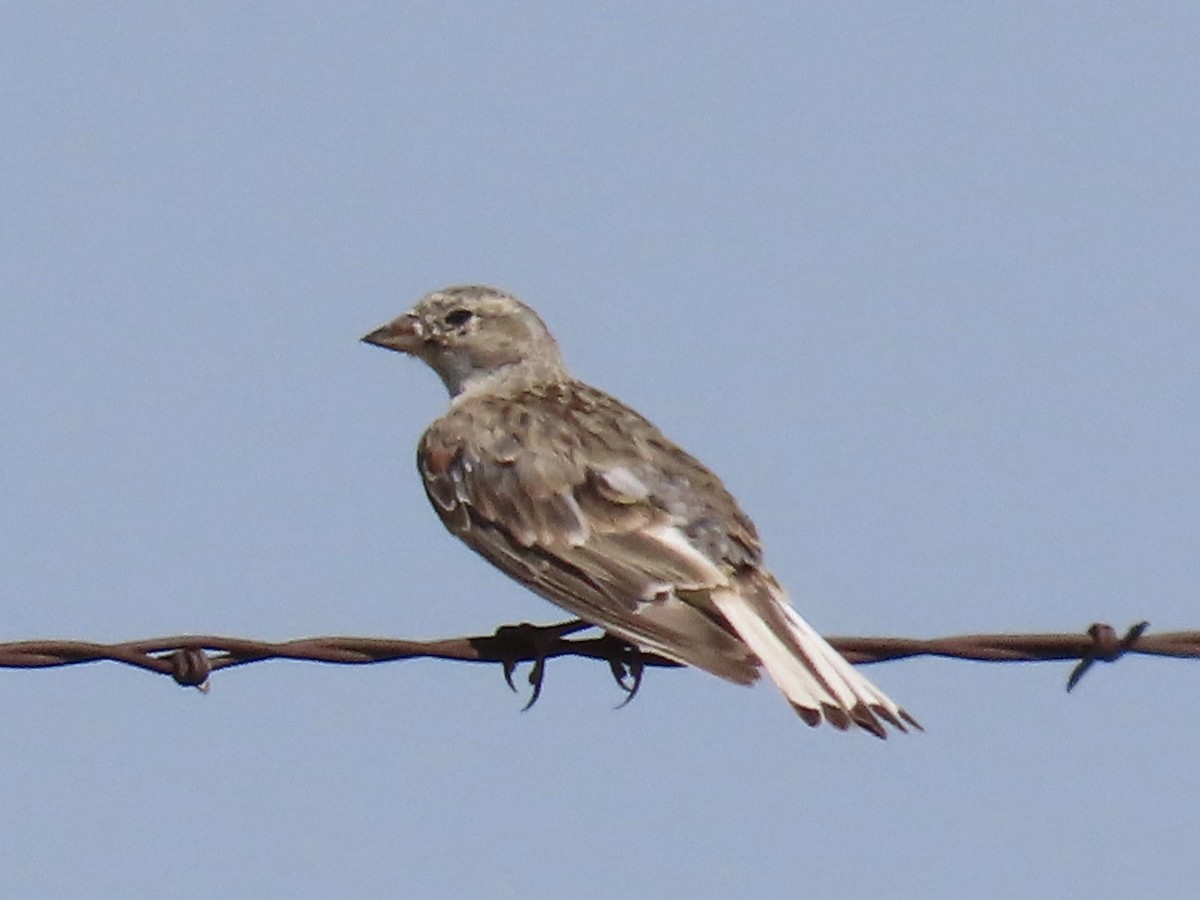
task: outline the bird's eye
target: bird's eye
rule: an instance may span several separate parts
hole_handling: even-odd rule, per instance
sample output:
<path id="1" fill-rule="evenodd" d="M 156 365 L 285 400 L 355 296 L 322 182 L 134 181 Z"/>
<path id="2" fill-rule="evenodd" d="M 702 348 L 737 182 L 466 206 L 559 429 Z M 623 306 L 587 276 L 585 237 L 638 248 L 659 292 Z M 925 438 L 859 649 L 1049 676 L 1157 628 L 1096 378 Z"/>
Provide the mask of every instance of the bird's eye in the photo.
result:
<path id="1" fill-rule="evenodd" d="M 444 320 L 447 325 L 456 328 L 463 326 L 467 323 L 474 317 L 474 313 L 470 310 L 463 308 L 458 308 L 446 313 Z"/>

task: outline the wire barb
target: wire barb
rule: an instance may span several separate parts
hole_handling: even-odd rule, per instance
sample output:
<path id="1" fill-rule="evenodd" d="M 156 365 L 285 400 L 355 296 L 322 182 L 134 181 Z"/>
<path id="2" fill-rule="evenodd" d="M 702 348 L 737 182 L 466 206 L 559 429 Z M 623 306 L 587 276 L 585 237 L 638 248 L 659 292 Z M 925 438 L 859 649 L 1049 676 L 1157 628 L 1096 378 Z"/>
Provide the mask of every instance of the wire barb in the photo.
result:
<path id="1" fill-rule="evenodd" d="M 202 649 L 192 648 L 180 648 L 164 657 L 169 660 L 171 665 L 170 674 L 178 685 L 194 687 L 203 692 L 207 693 L 209 689 L 209 678 L 212 668 L 208 655 Z"/>
<path id="2" fill-rule="evenodd" d="M 1149 627 L 1149 621 L 1142 621 L 1129 628 L 1124 637 L 1118 639 L 1115 630 L 1109 625 L 1102 623 L 1093 623 L 1086 632 L 1092 640 L 1092 644 L 1070 674 L 1066 688 L 1070 693 L 1096 661 L 1113 662 L 1132 649 Z"/>

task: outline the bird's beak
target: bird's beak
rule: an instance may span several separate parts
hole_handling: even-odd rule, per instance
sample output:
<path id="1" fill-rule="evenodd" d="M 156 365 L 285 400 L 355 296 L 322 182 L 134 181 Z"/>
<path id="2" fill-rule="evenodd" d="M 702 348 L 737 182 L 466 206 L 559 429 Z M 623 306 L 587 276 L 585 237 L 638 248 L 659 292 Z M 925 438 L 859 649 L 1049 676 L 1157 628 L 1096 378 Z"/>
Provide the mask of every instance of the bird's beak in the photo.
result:
<path id="1" fill-rule="evenodd" d="M 422 343 L 422 336 L 418 320 L 410 314 L 406 313 L 361 338 L 363 342 L 388 349 L 406 353 L 415 353 Z"/>

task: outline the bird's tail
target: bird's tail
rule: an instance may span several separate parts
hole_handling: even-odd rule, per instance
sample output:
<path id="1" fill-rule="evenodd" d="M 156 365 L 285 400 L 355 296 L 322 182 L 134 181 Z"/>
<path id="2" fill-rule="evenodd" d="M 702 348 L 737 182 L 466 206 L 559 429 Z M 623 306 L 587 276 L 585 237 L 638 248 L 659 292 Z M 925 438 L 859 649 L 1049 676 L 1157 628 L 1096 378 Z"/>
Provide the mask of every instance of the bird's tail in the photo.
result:
<path id="1" fill-rule="evenodd" d="M 713 592 L 712 599 L 718 610 L 759 659 L 767 672 L 803 720 L 810 726 L 816 726 L 823 719 L 842 731 L 856 725 L 886 739 L 885 721 L 904 733 L 911 726 L 922 731 L 918 722 L 852 666 L 794 610 L 782 588 L 770 575 L 756 572 L 737 581 L 732 588 Z"/>

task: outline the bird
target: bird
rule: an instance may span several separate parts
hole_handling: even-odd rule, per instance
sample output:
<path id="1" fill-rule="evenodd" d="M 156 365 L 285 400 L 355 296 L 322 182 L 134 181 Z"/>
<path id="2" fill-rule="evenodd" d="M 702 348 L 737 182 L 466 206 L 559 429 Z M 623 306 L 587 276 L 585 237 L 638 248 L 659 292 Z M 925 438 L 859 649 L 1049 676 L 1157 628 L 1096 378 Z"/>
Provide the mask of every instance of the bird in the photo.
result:
<path id="1" fill-rule="evenodd" d="M 429 426 L 418 442 L 417 465 L 429 501 L 447 529 L 494 566 L 561 608 L 636 648 L 747 686 L 765 670 L 803 721 L 813 727 L 824 721 L 843 731 L 855 726 L 885 739 L 885 722 L 902 732 L 921 724 L 859 672 L 798 614 L 780 583 L 764 565 L 762 545 L 755 526 L 717 476 L 627 404 L 569 374 L 557 342 L 538 314 L 514 294 L 486 285 L 456 285 L 426 294 L 407 312 L 364 336 L 361 341 L 418 358 L 439 376 L 450 396 L 449 410 Z"/>

